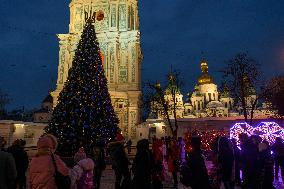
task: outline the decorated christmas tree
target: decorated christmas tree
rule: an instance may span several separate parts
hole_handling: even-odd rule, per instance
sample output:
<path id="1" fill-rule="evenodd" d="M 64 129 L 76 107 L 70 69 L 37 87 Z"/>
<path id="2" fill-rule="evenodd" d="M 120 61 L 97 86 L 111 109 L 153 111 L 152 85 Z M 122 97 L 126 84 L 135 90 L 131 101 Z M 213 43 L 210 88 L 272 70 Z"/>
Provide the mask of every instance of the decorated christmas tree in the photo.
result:
<path id="1" fill-rule="evenodd" d="M 59 95 L 58 103 L 53 112 L 52 119 L 45 131 L 56 136 L 58 139 L 58 153 L 64 156 L 72 156 L 82 145 L 88 153 L 91 147 L 97 140 L 108 139 L 115 137 L 117 129 L 118 120 L 111 103 L 111 98 L 107 86 L 107 80 L 105 76 L 100 53 L 99 44 L 97 39 L 93 22 L 95 21 L 95 17 L 93 16 L 88 18 L 74 56 L 72 66 L 69 71 L 68 77 L 63 89 Z"/>

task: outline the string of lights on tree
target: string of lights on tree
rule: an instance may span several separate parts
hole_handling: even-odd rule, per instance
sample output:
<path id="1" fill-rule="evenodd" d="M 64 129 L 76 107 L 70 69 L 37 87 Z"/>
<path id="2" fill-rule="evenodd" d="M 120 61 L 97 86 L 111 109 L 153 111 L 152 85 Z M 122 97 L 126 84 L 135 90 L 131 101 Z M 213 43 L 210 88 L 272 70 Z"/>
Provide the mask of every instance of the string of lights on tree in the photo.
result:
<path id="1" fill-rule="evenodd" d="M 214 141 L 217 137 L 223 137 L 228 136 L 228 132 L 223 131 L 219 130 L 201 131 L 196 129 L 195 131 L 189 132 L 189 131 L 185 133 L 185 151 L 189 152 L 191 150 L 190 141 L 193 136 L 200 136 L 201 138 L 201 149 L 203 149 L 205 151 L 209 151 L 211 148 L 211 146 Z"/>
<path id="2" fill-rule="evenodd" d="M 96 35 L 93 23 L 94 21 L 93 17 L 89 17 L 83 31 L 81 38 L 77 47 L 72 65 L 69 71 L 68 77 L 63 89 L 59 95 L 58 103 L 53 112 L 52 119 L 45 131 L 54 135 L 58 138 L 59 142 L 58 151 L 61 155 L 68 156 L 72 156 L 82 145 L 88 153 L 93 145 L 99 140 L 104 140 L 115 137 L 116 132 L 117 130 L 118 120 L 111 103 L 111 100 L 107 85 L 107 80 L 105 76 L 100 53 L 99 44 Z"/>

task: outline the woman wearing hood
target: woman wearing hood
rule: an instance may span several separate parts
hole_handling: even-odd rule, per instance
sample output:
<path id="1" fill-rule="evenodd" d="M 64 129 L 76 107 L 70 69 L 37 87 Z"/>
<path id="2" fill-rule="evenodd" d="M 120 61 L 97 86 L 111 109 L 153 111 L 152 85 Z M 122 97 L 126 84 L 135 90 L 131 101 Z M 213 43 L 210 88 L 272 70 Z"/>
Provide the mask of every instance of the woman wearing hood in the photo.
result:
<path id="1" fill-rule="evenodd" d="M 63 175 L 68 177 L 69 169 L 61 159 L 58 155 L 54 154 L 56 150 L 57 146 L 57 138 L 52 135 L 48 134 L 43 136 L 38 140 L 37 145 L 37 149 L 38 151 L 35 157 L 33 157 L 29 165 L 29 178 L 30 188 L 33 189 L 57 189 L 57 188 L 54 175 L 55 173 L 55 169 L 52 158 L 53 155 L 58 171 Z"/>

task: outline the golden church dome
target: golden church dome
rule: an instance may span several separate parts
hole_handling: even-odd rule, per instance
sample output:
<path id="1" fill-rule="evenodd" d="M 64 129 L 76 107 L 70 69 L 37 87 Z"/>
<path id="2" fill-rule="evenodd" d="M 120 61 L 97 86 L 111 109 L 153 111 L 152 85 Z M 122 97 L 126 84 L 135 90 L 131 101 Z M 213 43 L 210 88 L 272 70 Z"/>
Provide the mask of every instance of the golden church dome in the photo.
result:
<path id="1" fill-rule="evenodd" d="M 199 77 L 198 82 L 199 85 L 206 84 L 214 83 L 213 82 L 213 77 L 208 74 L 208 65 L 206 61 L 204 60 L 202 60 L 201 63 L 201 67 L 202 75 Z"/>

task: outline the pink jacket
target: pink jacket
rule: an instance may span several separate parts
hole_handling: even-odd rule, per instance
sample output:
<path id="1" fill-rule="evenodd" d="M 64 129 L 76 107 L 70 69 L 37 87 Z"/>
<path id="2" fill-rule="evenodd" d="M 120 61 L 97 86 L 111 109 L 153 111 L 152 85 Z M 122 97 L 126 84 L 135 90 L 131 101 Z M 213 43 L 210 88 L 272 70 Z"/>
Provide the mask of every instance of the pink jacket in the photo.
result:
<path id="1" fill-rule="evenodd" d="M 51 156 L 52 155 L 43 155 L 41 156 L 33 157 L 29 165 L 29 178 L 30 188 L 33 189 L 57 189 L 54 178 L 54 173 L 55 171 Z M 59 172 L 64 175 L 67 176 L 69 172 L 69 169 L 65 164 L 60 158 L 59 156 L 55 155 L 54 155 L 57 167 Z"/>

